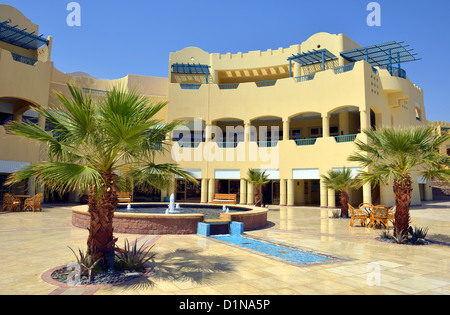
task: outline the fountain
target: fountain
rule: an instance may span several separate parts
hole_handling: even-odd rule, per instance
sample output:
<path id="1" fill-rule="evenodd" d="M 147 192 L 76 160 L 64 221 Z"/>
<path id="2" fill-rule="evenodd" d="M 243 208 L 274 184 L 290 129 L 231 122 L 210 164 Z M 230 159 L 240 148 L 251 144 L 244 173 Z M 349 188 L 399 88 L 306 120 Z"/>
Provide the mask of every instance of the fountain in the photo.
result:
<path id="1" fill-rule="evenodd" d="M 180 207 L 178 203 L 175 207 L 175 197 L 173 193 L 170 198 L 170 202 L 168 207 L 165 213 L 168 214 L 182 213 L 180 212 L 182 211 L 176 211 L 175 208 L 178 209 L 180 209 Z"/>

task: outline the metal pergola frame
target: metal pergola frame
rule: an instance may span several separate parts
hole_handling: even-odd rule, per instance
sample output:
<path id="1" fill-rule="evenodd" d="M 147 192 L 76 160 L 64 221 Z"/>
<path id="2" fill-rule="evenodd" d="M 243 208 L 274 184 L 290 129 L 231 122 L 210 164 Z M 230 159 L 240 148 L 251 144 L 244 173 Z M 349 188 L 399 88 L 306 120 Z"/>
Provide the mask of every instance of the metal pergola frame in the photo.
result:
<path id="1" fill-rule="evenodd" d="M 36 32 L 26 32 L 27 28 L 21 29 L 18 28 L 18 25 L 9 25 L 10 21 L 6 20 L 0 23 L 0 40 L 13 45 L 27 49 L 32 49 L 34 50 L 39 48 L 43 45 L 49 45 L 49 40 L 43 38 L 43 35 L 38 36 L 34 34 Z"/>
<path id="2" fill-rule="evenodd" d="M 401 64 L 403 63 L 421 60 L 421 58 L 416 58 L 417 53 L 412 53 L 413 49 L 408 49 L 409 45 L 404 45 L 404 41 L 400 42 L 393 41 L 387 43 L 354 49 L 342 52 L 341 51 L 341 56 L 345 59 L 351 62 L 355 62 L 365 60 L 373 66 L 384 67 L 391 69 L 393 64 L 398 64 L 398 68 L 401 69 Z"/>
<path id="3" fill-rule="evenodd" d="M 316 50 L 315 49 L 312 51 L 310 51 L 299 54 L 293 55 L 287 59 L 289 62 L 289 69 L 290 77 L 292 77 L 292 61 L 296 62 L 302 65 L 302 66 L 306 66 L 315 64 L 322 63 L 322 70 L 325 71 L 325 62 L 339 59 L 332 53 L 326 49 Z"/>
<path id="4" fill-rule="evenodd" d="M 211 67 L 207 65 L 197 64 L 192 64 L 176 63 L 171 65 L 172 69 L 172 73 L 183 74 L 193 74 L 206 75 L 206 84 L 210 83 L 209 82 L 210 69 Z"/>

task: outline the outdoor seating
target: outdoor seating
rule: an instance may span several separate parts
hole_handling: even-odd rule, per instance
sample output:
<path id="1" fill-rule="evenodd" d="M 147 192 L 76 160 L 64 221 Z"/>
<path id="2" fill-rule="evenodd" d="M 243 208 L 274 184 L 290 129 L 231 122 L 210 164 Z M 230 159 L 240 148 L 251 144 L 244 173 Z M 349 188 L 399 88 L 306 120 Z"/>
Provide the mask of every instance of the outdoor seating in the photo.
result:
<path id="1" fill-rule="evenodd" d="M 382 225 L 387 229 L 389 229 L 389 208 L 386 206 L 380 205 L 378 206 L 374 206 L 372 211 L 370 215 L 370 218 L 369 227 L 373 227 L 375 229 L 379 222 L 381 226 Z"/>
<path id="2" fill-rule="evenodd" d="M 361 224 L 361 226 L 364 226 L 364 228 L 367 224 L 368 215 L 365 211 L 360 209 L 356 209 L 352 206 L 349 203 L 348 205 L 351 218 L 350 225 L 352 228 L 354 224 L 354 222 L 359 220 Z"/>
<path id="3" fill-rule="evenodd" d="M 362 203 L 359 205 L 359 209 L 364 211 L 367 213 L 368 217 L 372 211 L 373 205 L 369 203 Z"/>
<path id="4" fill-rule="evenodd" d="M 21 203 L 19 199 L 15 198 L 12 194 L 6 193 L 3 197 L 3 205 L 1 210 L 2 212 L 8 208 L 11 213 L 14 209 L 20 210 Z"/>
<path id="5" fill-rule="evenodd" d="M 121 203 L 131 203 L 131 196 L 129 192 L 118 192 L 117 194 L 118 202 Z"/>
<path id="6" fill-rule="evenodd" d="M 390 222 L 394 224 L 395 222 L 395 218 L 396 206 L 394 206 L 389 209 L 389 213 L 388 218 Z"/>
<path id="7" fill-rule="evenodd" d="M 41 205 L 43 198 L 43 194 L 41 193 L 37 194 L 34 197 L 26 199 L 24 202 L 24 205 L 23 210 L 25 211 L 29 208 L 34 212 L 37 210 L 35 209 L 39 209 L 40 212 L 42 212 L 42 205 Z"/>
<path id="8" fill-rule="evenodd" d="M 237 195 L 235 194 L 214 194 L 214 196 L 212 202 L 214 204 L 231 204 L 236 205 L 237 201 Z"/>

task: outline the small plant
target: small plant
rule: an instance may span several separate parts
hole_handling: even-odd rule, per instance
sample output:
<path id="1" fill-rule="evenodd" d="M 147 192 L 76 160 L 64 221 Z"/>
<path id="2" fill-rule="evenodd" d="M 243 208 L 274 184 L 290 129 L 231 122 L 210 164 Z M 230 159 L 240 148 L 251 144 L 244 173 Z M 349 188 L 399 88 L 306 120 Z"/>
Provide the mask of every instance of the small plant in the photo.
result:
<path id="1" fill-rule="evenodd" d="M 155 254 L 149 254 L 153 247 L 153 245 L 146 250 L 147 244 L 146 242 L 138 248 L 137 243 L 137 239 L 134 243 L 134 245 L 130 245 L 129 241 L 125 238 L 124 245 L 124 250 L 117 254 L 116 254 L 119 264 L 125 265 L 127 269 L 135 271 L 142 272 L 145 268 L 145 263 L 154 258 Z"/>
<path id="2" fill-rule="evenodd" d="M 408 233 L 406 233 L 399 229 L 400 230 L 395 229 L 393 234 L 392 239 L 398 244 L 403 244 L 407 242 L 408 240 Z"/>
<path id="3" fill-rule="evenodd" d="M 87 276 L 88 278 L 88 282 L 91 283 L 91 280 L 92 272 L 97 265 L 103 258 L 100 258 L 94 262 L 90 255 L 86 254 L 80 249 L 79 250 L 79 256 L 77 255 L 73 249 L 69 247 L 69 248 L 74 254 L 77 260 L 77 262 L 80 268 L 80 276 Z"/>
<path id="4" fill-rule="evenodd" d="M 335 210 L 337 211 L 332 211 L 332 218 L 337 219 L 341 217 L 341 211 L 339 210 Z"/>
<path id="5" fill-rule="evenodd" d="M 385 240 L 391 240 L 392 238 L 392 237 L 389 232 L 388 230 L 383 230 L 380 234 L 380 239 Z"/>
<path id="6" fill-rule="evenodd" d="M 408 230 L 409 234 L 410 234 L 412 243 L 416 244 L 423 243 L 428 233 L 429 229 L 428 227 L 422 228 L 424 227 L 416 227 L 416 226 L 413 228 L 410 226 Z"/>

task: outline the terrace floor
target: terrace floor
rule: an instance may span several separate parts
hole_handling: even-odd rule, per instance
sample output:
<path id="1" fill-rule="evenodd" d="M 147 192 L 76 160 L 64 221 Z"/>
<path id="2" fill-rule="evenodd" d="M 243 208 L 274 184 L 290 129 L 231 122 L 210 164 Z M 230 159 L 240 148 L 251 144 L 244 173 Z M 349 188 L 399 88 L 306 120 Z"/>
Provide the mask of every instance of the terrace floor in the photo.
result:
<path id="1" fill-rule="evenodd" d="M 92 287 L 73 287 L 56 285 L 48 281 L 49 270 L 73 262 L 75 257 L 68 247 L 85 250 L 88 232 L 71 226 L 71 206 L 46 205 L 43 213 L 0 213 L 0 260 L 2 264 L 0 271 L 0 291 L 4 294 L 16 295 L 79 294 L 118 295 L 130 294 L 161 295 L 284 295 L 317 294 L 421 294 L 450 295 L 450 201 L 434 201 L 411 209 L 412 226 L 429 227 L 428 239 L 434 242 L 430 245 L 422 246 L 396 245 L 377 241 L 380 231 L 356 226 L 351 228 L 347 219 L 330 219 L 332 210 L 306 207 L 274 208 L 269 212 L 269 225 L 266 229 L 248 232 L 247 235 L 335 257 L 334 263 L 306 265 L 293 264 L 243 249 L 217 240 L 196 235 L 178 236 L 150 236 L 117 234 L 119 247 L 123 245 L 124 240 L 153 243 L 157 255 L 152 263 L 154 269 L 148 277 L 127 285 Z"/>

